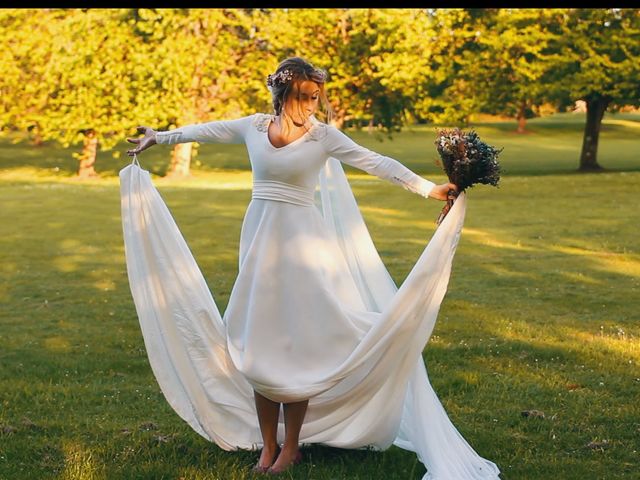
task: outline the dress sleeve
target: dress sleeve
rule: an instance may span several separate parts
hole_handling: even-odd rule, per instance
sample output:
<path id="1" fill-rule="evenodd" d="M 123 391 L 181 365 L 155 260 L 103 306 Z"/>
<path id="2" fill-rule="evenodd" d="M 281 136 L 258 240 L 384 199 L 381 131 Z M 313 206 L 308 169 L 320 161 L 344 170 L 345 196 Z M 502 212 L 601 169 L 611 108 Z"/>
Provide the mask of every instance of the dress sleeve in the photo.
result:
<path id="1" fill-rule="evenodd" d="M 401 186 L 406 189 L 427 198 L 435 184 L 418 175 L 396 160 L 370 150 L 356 143 L 341 131 L 332 126 L 328 126 L 324 143 L 328 154 L 344 163 Z"/>
<path id="2" fill-rule="evenodd" d="M 192 142 L 207 143 L 244 143 L 245 136 L 252 122 L 254 116 L 253 115 L 231 120 L 222 120 L 184 126 L 173 130 L 156 132 L 156 142 L 159 144 L 172 144 Z"/>

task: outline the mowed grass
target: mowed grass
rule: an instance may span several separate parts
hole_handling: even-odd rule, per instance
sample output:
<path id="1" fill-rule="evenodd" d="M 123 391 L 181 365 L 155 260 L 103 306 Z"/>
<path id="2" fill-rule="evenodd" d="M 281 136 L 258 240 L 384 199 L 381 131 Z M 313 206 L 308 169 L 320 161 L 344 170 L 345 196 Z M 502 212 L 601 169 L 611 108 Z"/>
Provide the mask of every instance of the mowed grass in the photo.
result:
<path id="1" fill-rule="evenodd" d="M 640 241 L 640 124 L 637 116 L 607 116 L 600 139 L 599 162 L 608 170 L 597 174 L 576 173 L 584 117 L 565 115 L 530 122 L 528 135 L 513 134 L 514 124 L 476 124 L 482 139 L 505 149 L 500 158 L 505 171 L 499 188 L 478 185 L 470 190 L 464 230 L 455 256 L 451 279 L 435 330 L 424 351 L 431 382 L 455 426 L 479 454 L 499 464 L 503 479 L 636 479 L 640 477 Z M 2 272 L 0 290 L 0 479 L 251 479 L 257 452 L 225 452 L 198 435 L 168 406 L 151 372 L 128 284 L 124 258 L 117 173 L 129 160 L 101 153 L 96 167 L 101 177 L 84 183 L 72 179 L 76 166 L 70 150 L 48 145 L 37 148 L 3 139 L 0 144 L 0 245 Z M 251 178 L 243 146 L 202 145 L 191 181 L 154 180 L 200 265 L 220 309 L 224 311 L 237 270 L 237 250 L 242 218 L 250 196 Z M 433 233 L 442 203 L 421 198 L 383 181 L 348 168 L 350 180 L 376 245 L 396 282 L 401 284 Z M 282 478 L 307 479 L 420 479 L 425 471 L 414 454 L 395 447 L 383 452 L 335 449 L 316 445 L 306 448 L 304 461 Z M 435 163 L 434 127 L 417 127 L 381 143 L 362 132 L 349 132 L 358 142 L 396 158 L 433 181 L 446 181 Z M 162 175 L 171 148 L 159 146 L 139 156 L 144 168 Z M 545 418 L 521 415 L 530 409 L 543 412 Z"/>

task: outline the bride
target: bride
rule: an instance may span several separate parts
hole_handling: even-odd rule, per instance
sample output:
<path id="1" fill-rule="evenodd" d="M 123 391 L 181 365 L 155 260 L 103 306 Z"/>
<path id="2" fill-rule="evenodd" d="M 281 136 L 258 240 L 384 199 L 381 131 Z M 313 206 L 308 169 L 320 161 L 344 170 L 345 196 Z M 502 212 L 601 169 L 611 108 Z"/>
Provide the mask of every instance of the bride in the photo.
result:
<path id="1" fill-rule="evenodd" d="M 281 473 L 301 460 L 300 445 L 316 443 L 345 448 L 387 448 L 392 444 L 416 452 L 427 469 L 424 479 L 439 480 L 499 479 L 499 467 L 476 454 L 452 424 L 430 385 L 421 353 L 431 334 L 450 274 L 451 263 L 463 223 L 466 198 L 461 194 L 399 290 L 377 254 L 342 169 L 340 161 L 389 181 L 423 197 L 445 200 L 454 183 L 437 185 L 417 175 L 397 161 L 362 147 L 329 123 L 331 110 L 324 91 L 326 73 L 297 56 L 284 60 L 266 81 L 272 95 L 274 115 L 258 113 L 237 119 L 191 125 L 164 132 L 138 126 L 142 137 L 127 139 L 136 146 L 127 152 L 135 161 L 120 172 L 125 251 L 130 285 L 151 367 L 169 404 L 196 432 L 225 449 L 262 449 L 254 472 Z M 156 144 L 193 143 L 245 143 L 253 175 L 252 197 L 243 220 L 240 242 L 239 271 L 223 317 L 174 220 L 135 155 Z M 315 119 L 323 106 L 326 123 Z"/>

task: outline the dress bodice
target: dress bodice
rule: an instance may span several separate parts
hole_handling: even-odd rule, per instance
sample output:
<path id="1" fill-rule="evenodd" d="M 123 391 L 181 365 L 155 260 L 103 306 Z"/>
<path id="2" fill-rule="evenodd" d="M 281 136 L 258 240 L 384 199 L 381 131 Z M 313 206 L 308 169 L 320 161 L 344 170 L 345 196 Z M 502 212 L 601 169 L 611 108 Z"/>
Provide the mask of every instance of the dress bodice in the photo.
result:
<path id="1" fill-rule="evenodd" d="M 265 114 L 255 114 L 252 124 L 253 128 L 248 129 L 245 141 L 250 159 L 254 182 L 274 181 L 288 184 L 307 190 L 314 191 L 318 180 L 318 173 L 325 163 L 328 156 L 322 143 L 318 141 L 322 136 L 326 136 L 326 125 L 316 121 L 312 123 L 312 127 L 302 136 L 282 147 L 275 147 L 269 139 L 268 128 L 274 116 Z"/>

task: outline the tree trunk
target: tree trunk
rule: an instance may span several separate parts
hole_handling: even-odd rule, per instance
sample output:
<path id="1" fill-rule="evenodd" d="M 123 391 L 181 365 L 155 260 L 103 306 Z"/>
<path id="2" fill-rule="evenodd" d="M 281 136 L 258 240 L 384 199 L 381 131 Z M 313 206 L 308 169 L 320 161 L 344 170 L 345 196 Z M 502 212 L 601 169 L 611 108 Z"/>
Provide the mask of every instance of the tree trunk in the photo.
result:
<path id="1" fill-rule="evenodd" d="M 347 10 L 347 12 L 343 12 L 339 22 L 339 26 L 340 34 L 342 41 L 344 44 L 348 44 L 348 39 L 349 41 L 347 29 L 348 29 L 348 23 L 347 21 L 350 14 Z"/>
<path id="2" fill-rule="evenodd" d="M 80 160 L 78 173 L 78 177 L 83 178 L 90 178 L 98 176 L 94 168 L 96 160 L 98 143 L 98 139 L 95 130 L 86 130 L 84 133 L 83 148 L 82 153 L 79 160 Z"/>
<path id="3" fill-rule="evenodd" d="M 368 134 L 370 134 L 370 135 L 374 133 L 374 124 L 373 119 L 370 119 L 368 125 Z"/>
<path id="4" fill-rule="evenodd" d="M 167 174 L 168 177 L 188 177 L 190 174 L 190 166 L 192 153 L 193 143 L 190 142 L 186 143 L 180 143 L 175 145 L 172 154 L 172 159 Z"/>
<path id="5" fill-rule="evenodd" d="M 334 126 L 339 129 L 341 129 L 344 127 L 346 111 L 344 109 L 337 107 L 333 106 L 333 116 L 330 123 Z"/>
<path id="6" fill-rule="evenodd" d="M 522 101 L 518 111 L 517 117 L 518 125 L 517 129 L 517 133 L 522 134 L 526 133 L 526 106 L 527 106 L 525 101 Z"/>
<path id="7" fill-rule="evenodd" d="M 586 111 L 587 119 L 584 134 L 579 170 L 586 171 L 601 170 L 602 168 L 597 161 L 597 154 L 599 135 L 604 112 L 608 106 L 610 99 L 606 97 L 596 96 L 586 100 Z"/>
<path id="8" fill-rule="evenodd" d="M 43 146 L 44 142 L 42 135 L 41 135 L 39 127 L 36 125 L 33 126 L 28 128 L 32 145 L 38 147 Z"/>

